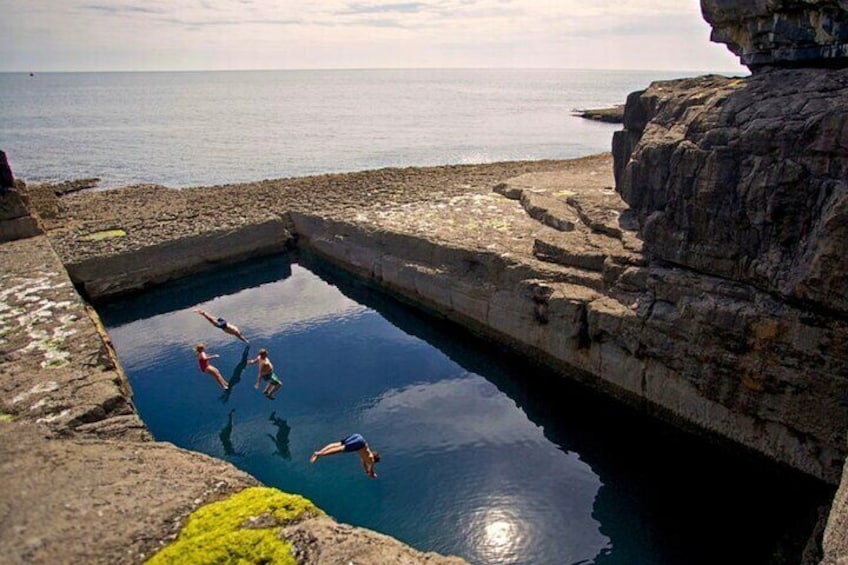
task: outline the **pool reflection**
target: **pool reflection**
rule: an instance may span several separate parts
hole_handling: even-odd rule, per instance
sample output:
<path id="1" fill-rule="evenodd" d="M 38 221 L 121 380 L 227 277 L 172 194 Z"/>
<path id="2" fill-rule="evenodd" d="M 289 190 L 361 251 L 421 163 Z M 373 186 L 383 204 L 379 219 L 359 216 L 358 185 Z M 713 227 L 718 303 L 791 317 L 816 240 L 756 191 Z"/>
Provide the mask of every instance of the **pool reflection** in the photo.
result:
<path id="1" fill-rule="evenodd" d="M 265 483 L 308 496 L 337 519 L 383 531 L 421 549 L 458 554 L 475 563 L 708 563 L 726 556 L 721 548 L 736 544 L 747 563 L 770 563 L 776 549 L 788 552 L 804 540 L 812 523 L 803 519 L 825 496 L 807 482 L 676 432 L 475 339 L 452 325 L 428 318 L 307 256 L 286 268 L 287 277 L 206 301 L 201 306 L 234 321 L 251 340 L 251 348 L 267 347 L 284 386 L 273 403 L 249 387 L 235 387 L 220 403 L 216 389 L 198 375 L 191 347 L 200 338 L 222 356 L 221 368 L 236 360 L 230 379 L 240 380 L 247 351 L 237 340 L 214 329 L 190 311 L 195 303 L 148 317 L 149 303 L 129 300 L 109 305 L 102 313 L 135 392 L 138 408 L 156 438 L 232 460 Z M 365 479 L 357 461 L 343 458 L 310 466 L 306 461 L 313 449 L 357 431 L 384 455 L 376 481 Z M 705 548 L 704 538 L 723 540 Z"/>

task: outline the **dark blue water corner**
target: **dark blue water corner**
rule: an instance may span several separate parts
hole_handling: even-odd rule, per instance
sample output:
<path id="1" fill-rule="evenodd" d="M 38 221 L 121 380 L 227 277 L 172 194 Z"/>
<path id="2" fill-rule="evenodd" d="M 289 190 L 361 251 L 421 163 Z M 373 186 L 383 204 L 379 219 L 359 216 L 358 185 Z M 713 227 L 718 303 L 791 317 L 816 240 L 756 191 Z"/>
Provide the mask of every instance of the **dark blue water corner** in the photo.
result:
<path id="1" fill-rule="evenodd" d="M 312 257 L 283 255 L 236 265 L 171 283 L 139 296 L 104 305 L 99 309 L 131 382 L 138 411 L 156 438 L 227 460 L 269 485 L 307 496 L 336 519 L 391 535 L 419 549 L 457 555 L 477 564 L 598 564 L 797 563 L 822 508 L 833 495 L 831 488 L 746 453 L 710 443 L 657 422 L 477 338 L 458 327 L 412 309 Z M 355 454 L 334 455 L 309 464 L 311 452 L 357 431 L 383 456 L 374 481 L 365 475 Z M 255 389 L 257 369 L 246 362 L 265 347 L 284 385 L 272 402 Z M 193 347 L 202 341 L 231 387 L 226 392 L 198 368 Z M 213 326 L 193 311 L 199 307 L 238 326 L 251 342 L 248 346 Z"/>

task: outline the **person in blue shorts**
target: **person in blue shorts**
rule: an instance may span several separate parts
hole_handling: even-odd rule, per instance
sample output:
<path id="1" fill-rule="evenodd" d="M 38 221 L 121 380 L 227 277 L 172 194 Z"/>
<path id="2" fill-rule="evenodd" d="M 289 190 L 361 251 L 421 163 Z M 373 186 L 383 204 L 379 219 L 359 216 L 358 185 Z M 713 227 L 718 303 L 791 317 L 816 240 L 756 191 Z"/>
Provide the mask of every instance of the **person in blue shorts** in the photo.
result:
<path id="1" fill-rule="evenodd" d="M 375 466 L 381 459 L 380 453 L 372 451 L 361 434 L 354 433 L 339 441 L 331 443 L 319 450 L 314 452 L 310 458 L 310 463 L 314 463 L 321 457 L 341 453 L 356 452 L 360 457 L 363 468 L 367 476 L 376 479 L 377 475 L 374 470 Z"/>
<path id="2" fill-rule="evenodd" d="M 236 337 L 245 343 L 250 343 L 241 333 L 238 327 L 228 322 L 223 318 L 219 317 L 215 317 L 203 310 L 198 308 L 194 311 L 207 319 L 211 324 L 225 332 Z"/>

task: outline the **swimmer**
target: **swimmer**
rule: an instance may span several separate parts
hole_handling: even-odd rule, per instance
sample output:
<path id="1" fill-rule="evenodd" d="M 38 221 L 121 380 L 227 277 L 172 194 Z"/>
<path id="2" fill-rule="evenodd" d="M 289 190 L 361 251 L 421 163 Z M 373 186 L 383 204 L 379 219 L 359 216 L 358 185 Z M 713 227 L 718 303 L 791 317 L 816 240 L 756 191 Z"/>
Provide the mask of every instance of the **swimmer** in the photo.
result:
<path id="1" fill-rule="evenodd" d="M 210 360 L 220 356 L 216 354 L 210 355 L 205 351 L 205 345 L 199 342 L 196 346 L 197 359 L 201 372 L 212 375 L 218 383 L 225 391 L 229 389 L 228 383 L 222 376 L 219 370 L 214 366 L 210 364 Z"/>
<path id="2" fill-rule="evenodd" d="M 314 463 L 321 457 L 341 453 L 352 452 L 356 452 L 360 457 L 363 468 L 368 477 L 376 479 L 377 475 L 374 470 L 375 465 L 382 459 L 380 455 L 377 451 L 372 451 L 361 434 L 355 433 L 337 442 L 330 443 L 320 450 L 313 453 L 310 458 L 310 463 Z"/>
<path id="3" fill-rule="evenodd" d="M 219 318 L 214 317 L 205 311 L 199 308 L 194 311 L 207 319 L 211 324 L 227 333 L 236 337 L 245 343 L 250 343 L 241 333 L 238 327 L 228 322 L 223 318 L 217 317 Z"/>
<path id="4" fill-rule="evenodd" d="M 263 393 L 269 400 L 274 400 L 274 394 L 281 388 L 282 384 L 279 378 L 274 371 L 274 367 L 268 356 L 267 350 L 263 348 L 259 350 L 257 357 L 248 361 L 247 364 L 258 364 L 258 370 L 255 388 L 259 389 L 261 379 L 267 382 Z"/>

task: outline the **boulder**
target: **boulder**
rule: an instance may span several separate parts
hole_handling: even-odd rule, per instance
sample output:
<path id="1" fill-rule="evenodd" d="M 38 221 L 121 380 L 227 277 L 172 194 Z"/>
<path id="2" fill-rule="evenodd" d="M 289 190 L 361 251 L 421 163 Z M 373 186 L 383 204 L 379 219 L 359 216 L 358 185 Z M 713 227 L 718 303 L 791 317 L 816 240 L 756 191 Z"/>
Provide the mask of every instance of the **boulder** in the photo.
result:
<path id="1" fill-rule="evenodd" d="M 15 185 L 14 177 L 6 156 L 4 151 L 0 150 L 0 190 L 7 188 L 13 188 Z"/>
<path id="2" fill-rule="evenodd" d="M 1 188 L 0 193 L 0 242 L 10 241 L 27 238 L 40 234 L 42 230 L 37 219 L 30 212 L 30 204 L 26 192 L 18 188 Z"/>

